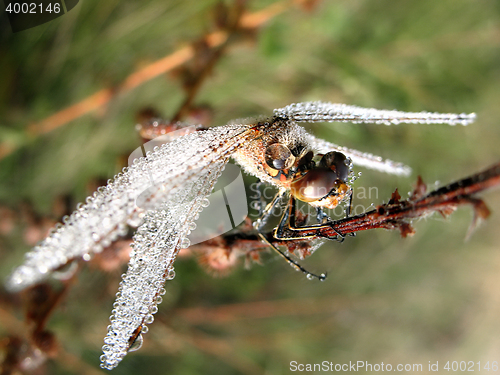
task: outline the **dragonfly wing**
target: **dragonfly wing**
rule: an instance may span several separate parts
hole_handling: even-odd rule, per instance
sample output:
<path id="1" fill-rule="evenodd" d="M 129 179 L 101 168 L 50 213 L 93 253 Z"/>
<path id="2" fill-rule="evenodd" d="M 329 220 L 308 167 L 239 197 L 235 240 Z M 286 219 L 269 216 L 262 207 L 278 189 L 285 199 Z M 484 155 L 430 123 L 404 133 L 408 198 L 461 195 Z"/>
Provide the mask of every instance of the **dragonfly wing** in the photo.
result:
<path id="1" fill-rule="evenodd" d="M 372 154 L 351 149 L 334 144 L 318 138 L 308 133 L 308 140 L 312 148 L 322 154 L 332 151 L 337 151 L 341 152 L 351 159 L 355 165 L 362 166 L 371 169 L 386 173 L 398 175 L 407 176 L 411 174 L 411 168 L 401 163 L 392 161 Z"/>
<path id="2" fill-rule="evenodd" d="M 139 224 L 141 216 L 147 210 L 154 209 L 174 196 L 190 181 L 197 181 L 205 172 L 211 170 L 211 164 L 228 158 L 246 139 L 247 127 L 243 125 L 228 125 L 186 135 L 160 147 L 145 157 L 137 159 L 130 167 L 126 168 L 104 187 L 100 188 L 69 216 L 63 219 L 63 224 L 58 224 L 45 239 L 26 254 L 24 264 L 13 271 L 5 286 L 11 291 L 19 291 L 46 278 L 54 271 L 74 259 L 85 258 L 100 251 L 127 231 L 127 223 Z"/>
<path id="3" fill-rule="evenodd" d="M 134 242 L 128 269 L 121 282 L 108 328 L 108 333 L 104 340 L 103 353 L 101 357 L 101 367 L 108 369 L 115 368 L 131 348 L 143 340 L 141 334 L 147 331 L 147 324 L 153 323 L 153 315 L 157 310 L 157 306 L 161 301 L 161 295 L 165 294 L 164 286 L 165 280 L 173 278 L 173 264 L 179 250 L 190 246 L 186 238 L 193 227 L 193 224 L 204 205 L 204 201 L 210 193 L 228 158 L 212 163 L 210 170 L 205 170 L 196 181 L 190 181 L 166 202 L 156 209 L 148 212 L 145 216 L 144 221 L 134 236 Z"/>
<path id="4" fill-rule="evenodd" d="M 468 114 L 447 114 L 424 112 L 405 112 L 393 110 L 381 110 L 319 101 L 292 104 L 282 108 L 274 110 L 274 116 L 284 118 L 298 122 L 338 122 L 371 123 L 391 125 L 403 123 L 430 124 L 467 125 L 475 120 L 476 116 L 474 113 Z M 340 146 L 309 136 L 312 147 L 323 153 L 334 150 L 340 151 L 351 158 L 355 164 L 371 169 L 387 173 L 399 175 L 407 175 L 411 174 L 411 169 L 403 164 L 383 159 L 381 157 Z"/>
<path id="5" fill-rule="evenodd" d="M 279 109 L 274 110 L 273 116 L 287 118 L 299 122 L 342 122 L 365 123 L 372 123 L 390 125 L 396 125 L 402 123 L 429 124 L 467 125 L 474 121 L 476 117 L 475 113 L 467 114 L 446 114 L 426 112 L 407 112 L 392 110 L 381 110 L 341 104 L 316 101 L 314 102 L 295 103 Z"/>

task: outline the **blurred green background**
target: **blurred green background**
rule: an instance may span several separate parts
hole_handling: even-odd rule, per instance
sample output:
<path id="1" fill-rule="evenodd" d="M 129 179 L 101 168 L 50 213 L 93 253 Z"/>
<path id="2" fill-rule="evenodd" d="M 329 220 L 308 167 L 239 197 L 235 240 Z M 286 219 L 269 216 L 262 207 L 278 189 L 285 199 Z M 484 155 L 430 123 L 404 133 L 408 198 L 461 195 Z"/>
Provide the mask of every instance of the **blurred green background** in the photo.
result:
<path id="1" fill-rule="evenodd" d="M 226 278 L 212 278 L 192 258 L 176 262 L 177 277 L 168 283 L 164 301 L 141 350 L 127 356 L 113 374 L 285 374 L 290 372 L 290 361 L 301 363 L 367 361 L 373 364 L 424 364 L 439 362 L 441 372 L 446 361 L 476 362 L 500 361 L 500 263 L 499 234 L 500 192 L 483 194 L 494 214 L 465 242 L 465 234 L 472 216 L 470 208 L 462 208 L 446 220 L 436 215 L 414 223 L 417 233 L 412 238 L 402 239 L 397 232 L 377 231 L 363 232 L 341 244 L 328 243 L 304 263 L 310 270 L 330 273 L 325 283 L 310 282 L 273 255 L 266 255 L 264 263 L 245 270 L 242 266 Z M 406 163 L 415 169 L 411 178 L 399 178 L 365 170 L 355 186 L 378 186 L 378 194 L 365 201 L 367 205 L 387 199 L 396 186 L 405 197 L 419 173 L 428 184 L 451 182 L 500 161 L 500 3 L 496 0 L 399 0 L 340 0 L 319 2 L 311 11 L 292 3 L 257 30 L 255 40 L 233 44 L 214 69 L 195 100 L 214 109 L 213 124 L 221 125 L 232 119 L 271 113 L 272 109 L 299 101 L 318 100 L 405 111 L 477 112 L 478 122 L 467 127 L 401 125 L 397 126 L 334 124 L 316 125 L 311 131 L 330 141 Z M 168 118 L 185 97 L 178 81 L 165 74 L 113 99 L 106 107 L 81 117 L 43 136 L 28 135 L 27 127 L 104 88 L 116 86 L 137 69 L 171 53 L 212 30 L 215 1 L 176 0 L 143 2 L 82 0 L 74 10 L 51 22 L 13 35 L 2 14 L 0 53 L 0 142 L 16 150 L 0 161 L 0 205 L 17 211 L 23 202 L 31 202 L 39 215 L 48 215 L 57 196 L 68 193 L 75 202 L 84 201 L 90 179 L 111 177 L 119 171 L 116 158 L 140 145 L 134 126 L 137 111 L 146 106 L 156 107 Z M 99 373 L 99 354 L 121 272 L 107 273 L 86 267 L 47 326 L 60 338 L 61 353 L 38 371 L 49 374 L 90 374 Z M 0 275 L 3 280 L 29 248 L 22 240 L 22 224 L 0 238 Z M 0 337 L 22 330 L 22 311 L 3 306 Z M 269 1 L 248 1 L 248 11 L 258 11 L 274 3 Z"/>

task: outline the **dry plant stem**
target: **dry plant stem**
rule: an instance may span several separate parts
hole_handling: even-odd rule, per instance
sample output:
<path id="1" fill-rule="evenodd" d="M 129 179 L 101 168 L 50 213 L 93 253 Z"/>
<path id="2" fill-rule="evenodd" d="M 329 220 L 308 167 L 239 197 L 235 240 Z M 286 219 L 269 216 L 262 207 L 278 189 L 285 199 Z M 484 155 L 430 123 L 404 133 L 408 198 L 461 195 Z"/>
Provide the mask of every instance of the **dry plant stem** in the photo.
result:
<path id="1" fill-rule="evenodd" d="M 484 202 L 473 195 L 493 187 L 500 185 L 500 162 L 488 169 L 433 191 L 425 196 L 425 186 L 419 176 L 416 188 L 412 195 L 407 200 L 401 200 L 397 189 L 393 194 L 389 202 L 362 214 L 333 222 L 331 227 L 313 228 L 306 228 L 299 230 L 289 229 L 287 233 L 291 235 L 299 233 L 304 236 L 330 238 L 335 237 L 338 231 L 344 235 L 370 229 L 382 228 L 387 229 L 399 229 L 403 237 L 415 233 L 410 224 L 411 219 L 422 217 L 438 212 L 445 216 L 451 213 L 460 205 L 472 204 L 475 215 L 471 226 L 472 230 L 477 223 L 478 219 L 485 219 L 490 212 Z"/>
<path id="2" fill-rule="evenodd" d="M 210 56 L 203 66 L 199 70 L 191 82 L 186 85 L 186 97 L 185 99 L 171 120 L 171 123 L 175 123 L 183 119 L 190 109 L 193 102 L 204 81 L 208 76 L 214 67 L 225 52 L 231 40 L 231 36 L 238 31 L 240 26 L 243 8 L 238 6 L 238 1 L 234 7 L 235 13 L 233 20 L 230 20 L 226 28 L 226 36 L 224 40 L 220 45 L 212 46 L 208 52 Z M 210 47 L 207 43 L 208 40 L 202 40 L 199 48 Z M 205 52 L 198 49 L 197 53 L 202 54 Z M 194 50 L 197 47 L 193 47 Z"/>
<path id="3" fill-rule="evenodd" d="M 65 297 L 70 287 L 71 281 L 65 281 L 61 290 L 56 291 L 47 284 L 41 284 L 33 287 L 24 292 L 25 306 L 26 313 L 25 318 L 27 325 L 26 333 L 20 330 L 5 337 L 0 342 L 0 350 L 3 352 L 4 356 L 0 362 L 0 374 L 18 374 L 23 365 L 27 358 L 34 353 L 41 352 L 39 360 L 40 362 L 37 367 L 42 365 L 47 358 L 53 358 L 58 355 L 60 348 L 56 336 L 50 331 L 45 328 L 47 321 L 55 310 Z M 9 312 L 2 309 L 0 313 L 5 320 L 12 322 L 11 327 L 17 328 L 20 324 Z"/>
<path id="4" fill-rule="evenodd" d="M 27 126 L 27 134 L 32 137 L 47 133 L 67 124 L 72 121 L 106 105 L 119 94 L 130 91 L 146 82 L 170 71 L 182 65 L 194 57 L 196 52 L 193 46 L 186 46 L 130 74 L 119 87 L 102 89 L 75 104 L 69 106 L 40 121 Z M 277 2 L 257 12 L 242 14 L 237 27 L 250 29 L 259 27 L 269 20 L 286 10 L 293 4 L 287 1 L 285 2 Z M 204 39 L 207 45 L 212 48 L 220 46 L 226 42 L 229 36 L 227 31 L 216 31 L 206 35 Z M 8 143 L 2 143 L 0 146 L 0 160 L 9 155 L 16 150 L 18 146 Z"/>
<path id="5" fill-rule="evenodd" d="M 27 290 L 25 294 L 28 300 L 26 319 L 33 322 L 35 326 L 34 325 L 33 333 L 39 332 L 43 331 L 51 315 L 66 296 L 72 285 L 72 279 L 63 282 L 61 289 L 57 291 L 46 284 L 39 284 Z"/>
<path id="6" fill-rule="evenodd" d="M 186 97 L 175 114 L 172 118 L 171 123 L 174 123 L 184 118 L 186 114 L 189 110 L 193 102 L 196 95 L 201 87 L 204 80 L 208 75 L 209 72 L 219 58 L 222 56 L 224 48 L 221 47 L 214 53 L 209 63 L 205 66 L 203 70 L 196 78 L 195 82 L 188 88 Z"/>

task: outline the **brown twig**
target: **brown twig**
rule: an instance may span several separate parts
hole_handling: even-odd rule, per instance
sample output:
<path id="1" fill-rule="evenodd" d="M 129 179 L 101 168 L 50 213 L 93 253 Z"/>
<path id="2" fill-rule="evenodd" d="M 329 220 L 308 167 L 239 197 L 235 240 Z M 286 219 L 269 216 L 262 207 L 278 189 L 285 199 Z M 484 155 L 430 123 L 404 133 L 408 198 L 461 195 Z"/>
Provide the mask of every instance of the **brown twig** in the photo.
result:
<path id="1" fill-rule="evenodd" d="M 98 91 L 76 103 L 69 106 L 40 121 L 27 126 L 27 134 L 32 137 L 44 134 L 54 130 L 82 116 L 98 109 L 106 105 L 118 95 L 132 90 L 146 82 L 170 71 L 182 65 L 196 56 L 195 47 L 191 45 L 182 48 L 132 73 L 119 86 L 112 88 L 105 88 Z M 238 27 L 244 29 L 250 29 L 259 27 L 272 18 L 286 10 L 293 3 L 285 1 L 273 4 L 262 10 L 252 13 L 244 13 L 239 19 Z M 218 30 L 204 36 L 204 41 L 208 47 L 213 48 L 223 45 L 228 40 L 229 34 L 228 30 Z M 14 152 L 18 146 L 8 143 L 1 143 L 0 148 L 0 160 Z"/>
<path id="2" fill-rule="evenodd" d="M 266 240 L 274 246 L 284 246 L 290 252 L 302 259 L 310 255 L 314 250 L 314 238 L 338 238 L 338 234 L 346 235 L 365 230 L 381 228 L 394 230 L 398 229 L 403 237 L 412 235 L 415 231 L 411 224 L 411 220 L 437 212 L 444 216 L 451 214 L 458 206 L 468 204 L 472 205 L 474 212 L 474 218 L 467 234 L 468 238 L 481 219 L 485 219 L 489 216 L 490 212 L 485 203 L 474 195 L 487 189 L 500 185 L 500 162 L 483 171 L 438 189 L 426 194 L 427 187 L 419 176 L 414 192 L 408 199 L 402 201 L 397 189 L 388 202 L 362 214 L 335 221 L 330 224 L 324 225 L 309 226 L 305 225 L 307 218 L 298 211 L 295 215 L 297 228 L 285 228 L 283 232 L 283 238 L 293 238 L 289 240 L 278 240 L 274 238 L 274 232 L 265 233 Z M 215 276 L 225 276 L 235 267 L 239 258 L 245 258 L 247 266 L 251 261 L 260 263 L 260 253 L 269 249 L 261 240 L 253 228 L 249 218 L 244 225 L 239 227 L 237 231 L 229 232 L 208 241 L 189 247 L 199 257 L 199 263 L 211 274 Z M 293 210 L 293 206 L 291 202 L 286 209 Z"/>
<path id="3" fill-rule="evenodd" d="M 402 201 L 397 189 L 388 202 L 362 214 L 333 222 L 329 227 L 297 229 L 287 229 L 284 235 L 297 237 L 298 233 L 303 236 L 312 236 L 320 238 L 334 238 L 339 232 L 343 235 L 376 228 L 393 229 L 398 229 L 403 237 L 413 234 L 414 230 L 410 223 L 412 219 L 429 215 L 436 212 L 446 216 L 453 212 L 458 206 L 468 204 L 472 205 L 475 215 L 469 233 L 475 228 L 479 220 L 487 218 L 490 212 L 485 203 L 474 195 L 487 189 L 500 185 L 500 162 L 483 171 L 433 191 L 425 195 L 426 187 L 419 176 L 415 190 L 408 199 Z"/>
<path id="4" fill-rule="evenodd" d="M 171 123 L 175 123 L 183 119 L 191 107 L 196 95 L 204 82 L 227 49 L 231 40 L 233 35 L 237 33 L 241 27 L 241 20 L 244 10 L 244 2 L 240 1 L 235 1 L 233 8 L 229 9 L 220 3 L 216 10 L 220 13 L 218 26 L 227 33 L 224 41 L 219 44 L 212 46 L 208 44 L 206 38 L 203 38 L 199 41 L 193 44 L 193 48 L 195 51 L 195 55 L 192 60 L 194 63 L 190 70 L 185 64 L 185 73 L 184 86 L 186 93 L 185 99 L 171 119 Z"/>

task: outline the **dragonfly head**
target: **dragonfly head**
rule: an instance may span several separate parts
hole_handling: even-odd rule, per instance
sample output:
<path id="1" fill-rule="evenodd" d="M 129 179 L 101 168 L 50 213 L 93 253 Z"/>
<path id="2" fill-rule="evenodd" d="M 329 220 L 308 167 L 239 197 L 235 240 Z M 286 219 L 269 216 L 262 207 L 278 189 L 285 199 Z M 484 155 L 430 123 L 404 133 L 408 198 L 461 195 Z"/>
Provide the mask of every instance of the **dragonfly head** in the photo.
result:
<path id="1" fill-rule="evenodd" d="M 263 144 L 260 164 L 266 174 L 271 177 L 278 186 L 290 189 L 292 196 L 299 200 L 306 202 L 315 207 L 321 207 L 333 209 L 352 193 L 348 181 L 352 169 L 351 160 L 342 153 L 337 151 L 332 151 L 325 154 L 315 154 L 305 142 L 291 142 L 288 135 Z"/>

